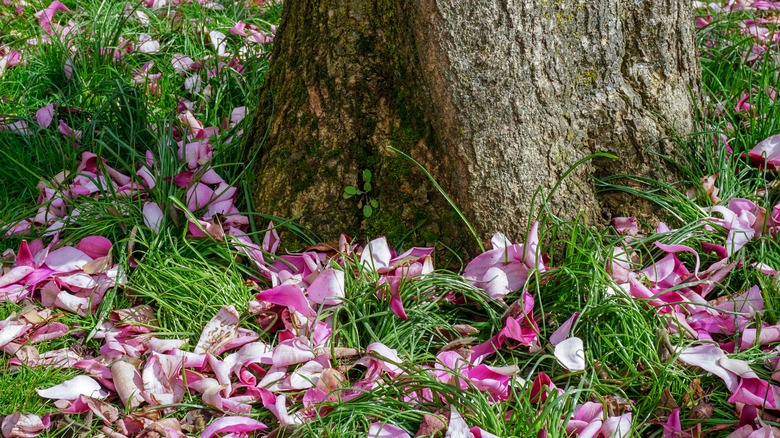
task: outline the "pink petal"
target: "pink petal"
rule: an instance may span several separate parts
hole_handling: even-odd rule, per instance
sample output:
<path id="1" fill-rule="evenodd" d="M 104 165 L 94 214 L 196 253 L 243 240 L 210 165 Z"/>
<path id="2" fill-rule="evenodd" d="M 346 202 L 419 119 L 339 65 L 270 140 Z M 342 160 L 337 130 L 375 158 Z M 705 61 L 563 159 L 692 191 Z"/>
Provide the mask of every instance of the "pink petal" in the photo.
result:
<path id="1" fill-rule="evenodd" d="M 13 322 L 1 327 L 0 330 L 0 348 L 14 341 L 24 333 L 30 329 L 31 325 L 18 322 Z"/>
<path id="2" fill-rule="evenodd" d="M 230 120 L 231 124 L 235 125 L 239 123 L 245 118 L 246 114 L 246 107 L 242 106 L 243 107 L 238 107 L 234 108 L 231 114 Z"/>
<path id="3" fill-rule="evenodd" d="M 664 438 L 675 438 L 683 436 L 683 432 L 681 423 L 680 418 L 680 408 L 674 408 L 668 418 L 666 423 L 660 425 L 664 428 Z"/>
<path id="4" fill-rule="evenodd" d="M 524 248 L 524 264 L 529 268 L 535 268 L 541 272 L 545 272 L 545 267 L 538 249 L 539 240 L 538 231 L 539 224 L 536 220 L 532 225 L 531 229 L 529 232 Z"/>
<path id="5" fill-rule="evenodd" d="M 43 128 L 47 128 L 51 123 L 53 119 L 54 113 L 54 105 L 53 103 L 43 107 L 36 111 L 36 119 L 39 126 Z"/>
<path id="6" fill-rule="evenodd" d="M 628 437 L 631 435 L 632 425 L 632 414 L 629 412 L 622 415 L 607 418 L 607 419 L 602 426 L 601 430 L 602 436 L 613 437 Z"/>
<path id="7" fill-rule="evenodd" d="M 145 225 L 152 230 L 155 234 L 159 234 L 160 229 L 164 214 L 158 204 L 154 202 L 145 202 L 142 211 Z"/>
<path id="8" fill-rule="evenodd" d="M 280 239 L 277 231 L 274 225 L 271 221 L 268 226 L 268 230 L 265 234 L 263 239 L 262 246 L 263 250 L 270 253 L 275 254 L 278 248 L 280 243 Z"/>
<path id="9" fill-rule="evenodd" d="M 226 35 L 218 31 L 210 31 L 209 34 L 210 41 L 212 45 L 217 51 L 217 56 L 221 56 L 220 57 L 228 55 L 226 51 L 227 43 L 226 39 Z"/>
<path id="10" fill-rule="evenodd" d="M 368 268 L 376 271 L 389 266 L 392 256 L 386 240 L 383 236 L 370 242 L 363 250 L 360 263 Z"/>
<path id="11" fill-rule="evenodd" d="M 147 399 L 153 404 L 160 405 L 166 405 L 180 402 L 184 394 L 184 383 L 181 379 L 181 371 L 182 363 L 181 359 L 175 356 L 153 352 L 146 364 L 142 373 L 143 385 Z"/>
<path id="12" fill-rule="evenodd" d="M 289 339 L 279 343 L 274 349 L 272 355 L 272 359 L 273 365 L 278 367 L 291 365 L 306 362 L 314 358 L 315 356 L 309 344 L 309 340 L 305 337 L 296 337 L 298 338 Z"/>
<path id="13" fill-rule="evenodd" d="M 484 430 L 476 426 L 470 429 L 470 431 L 474 436 L 476 438 L 500 438 L 499 436 L 495 435 Z M 584 438 L 586 437 L 581 437 Z"/>
<path id="14" fill-rule="evenodd" d="M 411 436 L 405 431 L 399 427 L 391 424 L 375 422 L 370 425 L 369 428 L 367 438 L 411 438 Z"/>
<path id="15" fill-rule="evenodd" d="M 509 385 L 508 384 L 512 375 L 516 374 L 518 368 L 514 367 L 501 368 L 488 366 L 484 364 L 480 364 L 466 372 L 468 378 L 479 391 L 487 392 L 494 396 L 500 400 L 504 400 L 508 398 Z"/>
<path id="16" fill-rule="evenodd" d="M 616 217 L 612 219 L 612 224 L 618 234 L 630 236 L 636 236 L 638 233 L 637 218 L 633 217 Z"/>
<path id="17" fill-rule="evenodd" d="M 84 265 L 93 260 L 93 259 L 82 251 L 70 246 L 66 246 L 50 252 L 49 253 L 45 260 L 45 264 L 50 268 L 57 272 L 70 272 L 82 269 Z"/>
<path id="18" fill-rule="evenodd" d="M 203 183 L 198 183 L 195 185 L 190 187 L 187 192 L 186 196 L 187 208 L 193 212 L 207 206 L 211 202 L 215 195 L 214 191 Z"/>
<path id="19" fill-rule="evenodd" d="M 307 289 L 307 294 L 310 301 L 318 304 L 333 305 L 339 304 L 345 296 L 345 276 L 344 272 L 336 269 L 328 268 L 319 274 Z"/>
<path id="20" fill-rule="evenodd" d="M 308 301 L 299 287 L 294 285 L 282 285 L 261 292 L 256 295 L 256 299 L 261 302 L 266 302 L 287 307 L 296 311 L 306 316 L 313 315 L 313 311 L 309 307 Z"/>
<path id="21" fill-rule="evenodd" d="M 41 390 L 36 389 L 36 391 L 41 397 L 50 399 L 61 400 L 74 400 L 81 395 L 86 395 L 94 398 L 101 399 L 105 398 L 107 394 L 95 380 L 87 376 L 80 375 L 73 378 L 60 384 L 47 389 Z"/>
<path id="22" fill-rule="evenodd" d="M 694 273 L 698 278 L 698 274 L 700 263 L 698 252 L 692 248 L 688 246 L 682 245 L 667 245 L 656 241 L 655 244 L 658 248 L 668 253 L 687 252 L 694 254 L 696 261 Z"/>
<path id="23" fill-rule="evenodd" d="M 576 312 L 566 321 L 550 336 L 549 340 L 552 345 L 556 346 L 568 337 L 570 331 L 573 324 L 576 320 L 579 315 L 579 312 Z"/>
<path id="24" fill-rule="evenodd" d="M 247 25 L 240 20 L 239 19 L 234 26 L 230 28 L 229 32 L 234 35 L 245 36 L 247 36 L 246 31 L 245 33 L 244 29 Z"/>
<path id="25" fill-rule="evenodd" d="M 94 259 L 108 255 L 113 245 L 109 239 L 101 236 L 91 236 L 84 238 L 78 243 L 77 248 L 88 256 Z"/>
<path id="26" fill-rule="evenodd" d="M 406 315 L 404 306 L 400 294 L 400 284 L 403 278 L 395 276 L 385 277 L 390 289 L 390 296 L 389 307 L 394 314 L 403 320 L 407 320 L 408 316 Z"/>
<path id="27" fill-rule="evenodd" d="M 403 363 L 403 362 L 398 355 L 397 351 L 388 347 L 380 342 L 376 342 L 369 345 L 366 349 L 366 353 L 374 353 L 374 358 L 380 362 L 385 371 L 394 375 L 402 374 L 402 370 L 398 364 Z M 376 359 L 377 354 L 380 359 Z"/>
<path id="28" fill-rule="evenodd" d="M 451 411 L 448 428 L 444 438 L 474 438 L 474 434 L 469 430 L 468 426 L 460 413 L 459 413 L 452 404 L 450 407 Z"/>
<path id="29" fill-rule="evenodd" d="M 758 166 L 766 166 L 769 170 L 773 170 L 776 166 L 780 165 L 780 134 L 776 134 L 765 139 L 760 142 L 752 149 L 748 153 L 748 155 L 752 164 Z"/>
<path id="30" fill-rule="evenodd" d="M 153 54 L 157 53 L 160 49 L 160 45 L 158 41 L 152 39 L 150 35 L 141 33 L 139 36 L 139 45 L 137 50 L 142 53 Z"/>
<path id="31" fill-rule="evenodd" d="M 143 401 L 141 394 L 143 387 L 143 381 L 141 376 L 135 366 L 123 360 L 117 360 L 111 367 L 111 375 L 117 393 L 122 403 L 126 408 L 131 410 L 140 405 Z"/>
<path id="32" fill-rule="evenodd" d="M 726 359 L 726 355 L 721 348 L 713 344 L 705 344 L 688 348 L 679 354 L 678 360 L 688 364 L 699 367 L 721 378 L 731 392 L 735 391 L 738 385 L 738 379 L 736 374 L 720 365 L 721 360 Z"/>
<path id="33" fill-rule="evenodd" d="M 247 434 L 250 432 L 266 429 L 266 425 L 258 421 L 248 417 L 240 416 L 227 416 L 218 419 L 210 424 L 201 434 L 201 438 L 211 438 L 218 434 L 225 433 L 231 433 Z"/>
<path id="34" fill-rule="evenodd" d="M 1 429 L 4 438 L 30 438 L 38 436 L 50 427 L 50 419 L 48 414 L 42 418 L 34 414 L 22 414 L 17 412 L 7 416 L 3 420 Z"/>
<path id="35" fill-rule="evenodd" d="M 13 268 L 5 274 L 0 277 L 0 287 L 8 286 L 8 285 L 20 282 L 22 280 L 36 270 L 32 267 L 28 266 L 18 266 Z"/>

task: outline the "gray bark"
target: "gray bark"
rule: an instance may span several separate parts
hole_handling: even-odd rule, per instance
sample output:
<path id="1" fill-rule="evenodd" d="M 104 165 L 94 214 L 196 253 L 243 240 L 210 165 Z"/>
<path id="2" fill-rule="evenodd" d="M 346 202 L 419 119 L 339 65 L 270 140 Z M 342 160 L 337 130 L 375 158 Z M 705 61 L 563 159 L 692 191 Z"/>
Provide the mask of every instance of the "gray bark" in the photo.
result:
<path id="1" fill-rule="evenodd" d="M 574 163 L 593 152 L 604 151 L 620 156 L 620 160 L 590 163 L 566 178 L 548 206 L 563 219 L 582 215 L 595 224 L 602 215 L 590 175 L 622 173 L 660 176 L 644 148 L 669 133 L 667 124 L 683 135 L 693 130 L 694 99 L 690 91 L 698 89 L 700 73 L 695 48 L 690 4 L 673 0 L 355 0 L 287 0 L 273 53 L 272 65 L 252 132 L 250 154 L 257 154 L 254 191 L 257 210 L 287 217 L 299 215 L 299 221 L 330 239 L 339 233 L 399 235 L 411 230 L 420 244 L 436 240 L 464 243 L 464 229 L 422 173 L 387 149 L 390 145 L 407 152 L 427 167 L 484 237 L 500 229 L 515 239 L 525 233 L 534 191 L 539 187 L 549 190 Z M 378 213 L 364 221 L 354 199 L 342 199 L 343 187 L 360 183 L 360 170 L 370 168 L 376 177 L 371 195 L 382 203 Z M 622 213 L 613 198 L 608 205 Z"/>

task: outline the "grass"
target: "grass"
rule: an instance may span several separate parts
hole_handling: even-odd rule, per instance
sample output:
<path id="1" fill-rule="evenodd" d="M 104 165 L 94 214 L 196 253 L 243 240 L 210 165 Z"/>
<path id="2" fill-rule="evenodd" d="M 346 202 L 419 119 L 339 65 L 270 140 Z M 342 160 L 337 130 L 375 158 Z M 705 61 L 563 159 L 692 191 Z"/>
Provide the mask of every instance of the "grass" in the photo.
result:
<path id="1" fill-rule="evenodd" d="M 380 419 L 415 434 L 426 414 L 448 419 L 452 405 L 468 423 L 502 437 L 567 436 L 567 423 L 580 404 L 590 400 L 611 407 L 630 402 L 635 434 L 662 437 L 660 425 L 674 406 L 680 406 L 683 429 L 700 425 L 705 431 L 740 421 L 720 379 L 679 363 L 675 356 L 694 341 L 666 330 L 669 316 L 660 314 L 650 300 L 636 299 L 621 291 L 607 269 L 616 246 L 635 253 L 632 271 L 639 271 L 665 255 L 654 243 L 687 245 L 700 253 L 702 268 L 718 261 L 702 245 L 723 241 L 724 230 L 703 224 L 714 204 L 701 179 L 715 174 L 720 199 L 747 198 L 770 210 L 780 199 L 775 189 L 761 190 L 775 181 L 773 175 L 749 165 L 741 156 L 763 139 L 780 131 L 778 103 L 767 88 L 776 82 L 775 47 L 750 64 L 743 59 L 755 40 L 740 33 L 740 22 L 755 12 L 744 11 L 717 15 L 711 25 L 699 30 L 704 95 L 710 102 L 698 110 L 701 133 L 673 139 L 681 156 L 671 161 L 685 179 L 673 184 L 621 174 L 598 182 L 601 190 L 619 190 L 648 199 L 667 211 L 672 231 L 625 239 L 614 232 L 560 219 L 541 211 L 542 253 L 550 254 L 549 272 L 532 271 L 525 286 L 535 299 L 533 315 L 539 326 L 538 352 L 510 343 L 483 362 L 491 367 L 515 366 L 517 372 L 509 378 L 506 400 L 499 401 L 456 369 L 443 381 L 430 372 L 443 350 L 458 351 L 492 339 L 504 326 L 510 304 L 522 299 L 521 291 L 512 292 L 498 302 L 454 272 L 438 271 L 400 283 L 399 294 L 408 318 L 400 319 L 389 309 L 383 277 L 346 254 L 336 268 L 345 272 L 344 297 L 340 306 L 317 308 L 316 320 L 332 324 L 331 353 L 338 347 L 362 352 L 377 341 L 398 352 L 404 374 L 396 377 L 382 373 L 373 387 L 352 398 L 346 397 L 373 370 L 351 356 L 331 358 L 329 365 L 344 375 L 344 385 L 331 389 L 327 401 L 308 406 L 302 390 L 288 392 L 288 410 L 307 419 L 301 426 L 284 426 L 258 401 L 247 415 L 267 423 L 278 436 L 365 436 L 371 423 Z M 227 4 L 219 11 L 194 3 L 153 9 L 137 6 L 128 12 L 120 2 L 65 2 L 72 12 L 57 12 L 54 20 L 64 26 L 71 19 L 77 28 L 71 46 L 59 41 L 29 47 L 25 41 L 41 34 L 31 5 L 13 22 L 0 13 L 0 28 L 14 29 L 0 43 L 24 51 L 26 64 L 10 68 L 0 77 L 0 115 L 27 122 L 33 136 L 0 131 L 0 229 L 36 214 L 40 181 L 62 191 L 51 179 L 65 169 L 75 176 L 84 150 L 94 152 L 112 167 L 140 182 L 136 173 L 151 152 L 157 185 L 142 195 L 127 196 L 106 183 L 98 193 L 69 200 L 69 212 L 80 212 L 64 222 L 61 245 L 74 245 L 86 236 L 101 235 L 114 242 L 113 255 L 129 278 L 126 286 L 110 290 L 97 312 L 84 318 L 65 313 L 60 320 L 73 329 L 71 335 L 37 345 L 41 352 L 74 345 L 96 353 L 103 344 L 93 336 L 113 310 L 146 303 L 156 311 L 154 337 L 190 340 L 185 349 L 193 347 L 205 325 L 223 305 L 234 305 L 241 315 L 241 327 L 257 332 L 261 340 L 274 346 L 281 336 L 273 328 L 262 328 L 246 310 L 258 291 L 273 286 L 260 267 L 237 250 L 234 238 L 188 238 L 188 220 L 205 212 L 186 212 L 187 194 L 174 183 L 174 177 L 189 168 L 178 156 L 181 126 L 175 108 L 185 99 L 204 126 L 218 126 L 237 107 L 253 108 L 267 68 L 266 46 L 253 45 L 241 52 L 242 40 L 228 31 L 239 19 L 267 30 L 280 19 L 281 4 Z M 780 243 L 767 235 L 749 242 L 740 254 L 744 262 L 716 282 L 709 298 L 733 296 L 758 284 L 765 302 L 763 321 L 774 325 L 780 318 L 778 283 L 750 266 L 757 261 L 780 268 Z M 8 355 L 0 355 L 0 416 L 16 412 L 43 414 L 57 409 L 31 389 L 50 387 L 80 373 L 74 370 L 10 366 Z M 249 127 L 251 111 L 242 123 L 213 137 L 211 166 L 231 186 L 242 188 L 238 132 Z M 548 337 L 575 312 L 580 313 L 570 332 L 584 341 L 586 368 L 570 373 L 557 362 Z M 251 238 L 260 245 L 269 219 L 309 244 L 319 243 L 317 236 L 288 219 L 251 213 Z M 103 424 L 87 416 L 62 417 L 69 426 L 48 431 L 48 436 L 94 435 Z M 192 390 L 177 404 L 159 412 L 180 420 L 195 407 L 215 416 L 222 415 Z M 227 51 L 239 54 L 239 64 L 225 65 L 212 77 L 205 72 L 218 66 L 218 56 L 204 27 L 227 34 Z M 113 56 L 126 38 L 136 41 L 143 32 L 161 43 L 159 54 L 134 52 Z M 545 372 L 560 390 L 541 403 L 531 397 L 531 381 Z M 763 379 L 771 378 L 763 365 L 769 353 L 755 346 L 730 357 L 746 360 Z M 201 71 L 179 75 L 170 61 L 176 52 L 203 62 Z M 147 202 L 155 202 L 166 214 L 156 234 L 144 223 L 143 210 Z M 0 251 L 17 250 L 21 241 L 44 236 L 46 226 L 34 226 L 29 236 L 8 236 L 0 240 Z M 57 101 L 54 123 L 46 129 L 36 126 L 34 111 Z M 153 61 L 150 72 L 162 74 L 153 93 L 148 82 L 133 80 L 139 69 Z M 78 142 L 63 137 L 56 129 L 59 120 L 84 133 Z M 192 73 L 201 78 L 201 91 L 185 91 L 185 79 Z M 0 301 L 0 320 L 22 307 Z M 755 115 L 735 108 L 744 91 Z M 678 257 L 689 269 L 695 263 L 692 254 L 679 252 Z M 613 184 L 624 178 L 633 179 L 642 190 Z M 68 80 L 62 65 L 72 58 L 73 76 Z M 712 138 L 724 134 L 733 153 Z M 693 411 L 704 406 L 712 412 L 698 419 Z M 723 335 L 719 342 L 739 342 L 739 335 Z M 251 210 L 244 193 L 238 197 L 241 208 Z M 13 259 L 6 254 L 2 268 L 10 268 Z M 139 21 L 138 11 L 147 15 L 149 24 Z M 277 259 L 265 252 L 267 265 Z M 464 336 L 464 324 L 475 330 Z M 685 282 L 677 290 L 697 285 Z M 693 200 L 685 194 L 693 187 Z"/>

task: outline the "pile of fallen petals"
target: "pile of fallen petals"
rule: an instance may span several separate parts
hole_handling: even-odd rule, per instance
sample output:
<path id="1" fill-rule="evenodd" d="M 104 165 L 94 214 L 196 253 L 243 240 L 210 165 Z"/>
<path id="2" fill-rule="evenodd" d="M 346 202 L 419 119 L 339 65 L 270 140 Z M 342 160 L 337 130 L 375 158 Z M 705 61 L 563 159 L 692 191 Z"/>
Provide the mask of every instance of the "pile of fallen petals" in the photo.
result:
<path id="1" fill-rule="evenodd" d="M 324 402 L 346 401 L 403 379 L 408 371 L 403 357 L 387 345 L 376 343 L 343 355 L 332 335 L 334 321 L 318 316 L 341 305 L 346 297 L 345 276 L 365 276 L 380 285 L 377 294 L 397 318 L 407 319 L 400 289 L 405 282 L 416 281 L 434 272 L 432 247 L 395 251 L 382 237 L 360 246 L 344 235 L 335 247 L 277 256 L 279 237 L 272 223 L 260 244 L 247 235 L 248 220 L 235 206 L 237 191 L 210 166 L 214 140 L 227 142 L 246 111 L 236 107 L 219 127 L 204 127 L 193 113 L 195 103 L 182 99 L 175 131 L 179 158 L 186 169 L 175 175 L 164 175 L 151 151 L 132 176 L 109 166 L 105 160 L 86 150 L 74 175 L 64 172 L 41 184 L 36 216 L 2 227 L 4 236 L 38 233 L 43 236 L 3 252 L 0 274 L 0 299 L 23 304 L 22 309 L 0 322 L 0 347 L 12 366 L 68 368 L 80 371 L 77 376 L 53 387 L 36 389 L 63 414 L 89 413 L 102 422 L 101 434 L 112 437 L 248 436 L 256 432 L 304 423 L 326 413 L 316 408 Z M 639 301 L 665 318 L 667 333 L 695 340 L 690 348 L 671 352 L 682 366 L 697 367 L 722 379 L 740 420 L 730 437 L 775 436 L 780 430 L 766 423 L 765 410 L 780 410 L 780 387 L 758 376 L 746 361 L 729 356 L 757 345 L 767 353 L 766 369 L 780 381 L 780 325 L 765 322 L 763 292 L 757 284 L 734 296 L 716 296 L 716 285 L 744 263 L 740 253 L 749 242 L 780 229 L 780 205 L 764 206 L 746 199 L 731 199 L 721 206 L 715 174 L 701 182 L 713 206 L 702 226 L 720 237 L 719 242 L 701 243 L 699 251 L 683 243 L 663 244 L 663 236 L 673 231 L 659 223 L 656 246 L 664 255 L 649 266 L 637 266 L 638 253 L 632 244 L 640 237 L 634 218 L 617 218 L 612 226 L 624 239 L 605 263 L 615 284 L 607 293 Z M 108 290 L 122 288 L 131 272 L 125 272 L 111 259 L 116 250 L 106 237 L 85 236 L 75 246 L 61 245 L 69 223 L 78 223 L 80 197 L 104 197 L 111 193 L 142 201 L 143 226 L 158 234 L 173 209 L 187 217 L 188 238 L 210 238 L 227 242 L 264 276 L 253 280 L 258 289 L 254 301 L 221 307 L 196 340 L 156 337 L 154 309 L 145 304 L 114 310 L 92 335 L 102 345 L 94 352 L 78 346 L 40 352 L 35 344 L 65 336 L 83 340 L 88 330 L 59 322 L 64 311 L 83 316 L 94 313 Z M 536 321 L 535 297 L 524 289 L 531 273 L 555 271 L 540 252 L 538 223 L 534 225 L 523 243 L 510 243 L 500 232 L 492 238 L 492 248 L 472 260 L 465 268 L 462 279 L 483 290 L 487 297 L 501 302 L 521 294 L 509 304 L 500 330 L 481 344 L 440 352 L 426 369 L 431 378 L 466 391 L 476 389 L 489 395 L 494 404 L 506 401 L 513 389 L 527 389 L 531 402 L 539 406 L 563 392 L 545 372 L 525 377 L 517 366 L 488 365 L 487 360 L 504 348 L 523 348 L 541 354 L 548 343 L 563 370 L 574 374 L 588 367 L 583 339 L 570 335 L 579 315 L 573 314 L 544 340 Z M 574 407 L 571 417 L 558 419 L 572 437 L 625 436 L 632 428 L 632 401 L 607 395 L 611 404 L 587 401 Z M 226 67 L 241 71 L 240 58 L 225 51 L 225 34 L 213 30 L 205 33 L 222 61 L 210 64 L 175 53 L 171 61 L 178 74 L 185 75 L 185 90 L 207 96 L 211 92 L 202 83 Z M 54 102 L 35 112 L 35 123 L 19 120 L 1 126 L 20 135 L 33 135 L 38 130 L 55 128 L 76 147 L 84 134 L 57 120 Z M 496 436 L 466 422 L 454 404 L 445 412 L 432 412 L 438 420 L 423 421 L 418 432 L 442 431 L 448 436 L 485 437 Z M 34 437 L 56 426 L 56 415 L 13 414 L 5 416 L 0 429 L 4 437 Z M 73 22 L 60 26 L 52 18 L 70 9 L 56 0 L 35 14 L 45 34 L 29 44 L 47 44 L 55 37 L 69 44 L 68 34 L 80 31 Z M 774 171 L 780 163 L 780 134 L 760 142 L 747 155 L 752 165 Z M 745 62 L 757 62 L 777 36 L 756 20 L 744 23 L 744 33 L 757 39 Z M 111 55 L 118 59 L 134 51 L 156 54 L 160 43 L 143 33 L 135 40 L 122 40 Z M 780 2 L 730 1 L 725 4 L 696 5 L 714 12 L 780 8 Z M 245 39 L 247 45 L 271 42 L 273 37 L 254 26 L 238 22 L 228 33 Z M 172 182 L 180 191 L 181 205 L 159 205 L 150 194 L 161 181 Z M 367 437 L 411 437 L 409 431 L 375 417 L 367 430 Z M 662 425 L 666 437 L 701 434 L 701 429 L 682 430 L 679 408 L 673 410 Z M 150 62 L 135 74 L 134 82 L 155 95 L 159 76 Z M 169 416 L 187 394 L 197 395 L 208 409 L 194 409 L 181 419 Z M 275 341 L 263 342 L 259 333 L 241 327 L 238 307 L 246 309 Z M 24 63 L 24 54 L 0 45 L 0 73 Z M 149 20 L 144 8 L 154 11 L 166 5 L 165 0 L 148 0 L 139 8 L 129 8 L 128 15 L 141 23 Z M 409 392 L 404 401 L 424 408 L 436 395 L 428 389 Z M 750 115 L 749 93 L 768 93 L 774 100 L 774 89 L 746 91 L 736 109 Z M 258 408 L 272 412 L 277 424 L 267 425 L 251 417 Z M 776 280 L 780 274 L 775 268 L 758 262 L 750 267 Z M 702 267 L 699 252 L 715 254 L 715 261 Z M 349 368 L 366 369 L 359 379 L 348 379 Z M 687 252 L 695 262 L 686 265 L 677 256 Z M 701 28 L 712 21 L 705 17 L 696 20 Z M 729 148 L 726 134 L 715 139 Z M 68 78 L 74 66 L 64 65 Z M 220 4 L 202 2 L 206 8 Z"/>

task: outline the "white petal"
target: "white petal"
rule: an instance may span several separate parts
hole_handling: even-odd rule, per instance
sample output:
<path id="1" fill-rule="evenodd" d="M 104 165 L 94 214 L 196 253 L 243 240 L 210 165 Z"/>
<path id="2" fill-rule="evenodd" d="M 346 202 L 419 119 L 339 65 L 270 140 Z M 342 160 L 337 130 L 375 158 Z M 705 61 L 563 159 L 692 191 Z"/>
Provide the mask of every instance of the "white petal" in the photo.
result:
<path id="1" fill-rule="evenodd" d="M 554 355 L 565 368 L 573 372 L 585 370 L 585 358 L 583 342 L 580 338 L 572 337 L 558 343 L 559 344 L 555 346 Z"/>
<path id="2" fill-rule="evenodd" d="M 82 375 L 73 378 L 60 384 L 47 389 L 40 390 L 36 389 L 37 393 L 44 398 L 62 400 L 74 400 L 81 395 L 84 395 L 99 399 L 103 399 L 107 396 L 106 392 L 102 390 L 100 384 L 90 377 Z"/>

